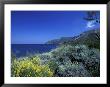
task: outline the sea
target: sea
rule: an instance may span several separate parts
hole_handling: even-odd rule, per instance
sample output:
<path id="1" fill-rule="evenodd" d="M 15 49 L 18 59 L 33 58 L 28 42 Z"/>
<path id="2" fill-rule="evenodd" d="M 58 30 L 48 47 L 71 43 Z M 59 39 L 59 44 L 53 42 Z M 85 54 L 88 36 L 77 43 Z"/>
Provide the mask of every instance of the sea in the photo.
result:
<path id="1" fill-rule="evenodd" d="M 11 50 L 12 54 L 14 54 L 17 58 L 29 56 L 36 54 L 40 54 L 38 53 L 42 54 L 41 53 L 49 52 L 53 49 L 57 48 L 58 45 L 54 44 L 11 44 Z"/>

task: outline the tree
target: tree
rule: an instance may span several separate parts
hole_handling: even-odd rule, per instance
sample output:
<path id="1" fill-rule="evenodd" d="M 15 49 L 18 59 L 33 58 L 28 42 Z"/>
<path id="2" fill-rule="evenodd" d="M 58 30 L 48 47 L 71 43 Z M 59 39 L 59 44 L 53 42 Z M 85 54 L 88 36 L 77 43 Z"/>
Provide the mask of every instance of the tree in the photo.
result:
<path id="1" fill-rule="evenodd" d="M 84 17 L 85 20 L 90 21 L 95 21 L 96 23 L 100 23 L 99 12 L 97 11 L 87 11 L 86 16 L 87 17 Z"/>

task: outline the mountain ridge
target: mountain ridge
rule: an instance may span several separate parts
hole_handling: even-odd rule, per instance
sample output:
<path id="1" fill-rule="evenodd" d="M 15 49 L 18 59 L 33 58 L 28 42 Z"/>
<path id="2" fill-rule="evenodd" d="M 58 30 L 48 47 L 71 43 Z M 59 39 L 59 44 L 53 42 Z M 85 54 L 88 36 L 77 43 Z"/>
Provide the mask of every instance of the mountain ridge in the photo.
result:
<path id="1" fill-rule="evenodd" d="M 93 29 L 91 30 L 85 31 L 80 34 L 76 36 L 70 37 L 62 37 L 58 39 L 54 39 L 47 42 L 45 43 L 48 44 L 87 44 L 85 45 L 89 44 L 93 45 L 96 46 L 94 45 L 98 46 L 99 49 L 100 45 L 100 29 Z"/>

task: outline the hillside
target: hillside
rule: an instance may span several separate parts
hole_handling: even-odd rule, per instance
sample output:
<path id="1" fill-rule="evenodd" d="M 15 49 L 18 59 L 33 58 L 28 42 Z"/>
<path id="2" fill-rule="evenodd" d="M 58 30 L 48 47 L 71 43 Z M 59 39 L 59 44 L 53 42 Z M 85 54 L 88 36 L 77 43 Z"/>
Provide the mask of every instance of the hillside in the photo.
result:
<path id="1" fill-rule="evenodd" d="M 100 48 L 100 29 L 92 29 L 94 30 L 89 30 L 84 32 L 77 36 L 71 37 L 61 37 L 60 39 L 56 39 L 46 42 L 46 44 L 85 44 L 91 46 L 89 47 L 93 46 L 92 47 L 94 46 L 96 48 Z"/>

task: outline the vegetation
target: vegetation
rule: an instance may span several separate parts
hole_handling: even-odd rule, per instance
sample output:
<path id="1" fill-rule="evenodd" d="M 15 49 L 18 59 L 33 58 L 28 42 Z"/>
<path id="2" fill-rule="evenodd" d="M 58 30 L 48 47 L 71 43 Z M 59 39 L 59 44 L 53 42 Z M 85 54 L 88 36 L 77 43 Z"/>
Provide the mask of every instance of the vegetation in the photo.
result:
<path id="1" fill-rule="evenodd" d="M 16 59 L 12 61 L 11 69 L 11 73 L 12 77 L 49 77 L 53 76 L 53 73 L 50 69 L 48 65 L 42 65 L 41 66 L 39 57 L 35 56 L 37 57 L 30 58 L 26 58 L 25 60 L 25 58 L 18 60 Z"/>
<path id="2" fill-rule="evenodd" d="M 99 12 L 97 11 L 87 11 L 86 13 L 86 17 L 83 18 L 87 21 L 95 21 L 96 23 L 100 23 L 100 17 L 98 16 Z"/>
<path id="3" fill-rule="evenodd" d="M 58 44 L 59 46 L 55 49 L 49 52 L 41 54 L 32 55 L 28 53 L 27 52 L 28 57 L 20 58 L 16 58 L 16 57 L 12 52 L 11 59 L 11 76 L 14 77 L 99 77 L 100 75 L 100 29 L 94 29 L 84 32 L 79 35 L 72 37 L 61 37 L 60 39 L 56 39 L 46 42 L 46 44 Z M 99 14 L 101 14 L 97 11 L 87 11 L 86 15 L 83 19 L 89 22 L 95 21 L 93 22 L 96 24 L 100 24 L 100 19 Z"/>
<path id="4" fill-rule="evenodd" d="M 91 30 L 84 32 L 77 36 L 71 37 L 61 37 L 63 38 L 52 40 L 45 43 L 50 44 L 62 44 L 60 45 L 64 44 L 68 44 L 66 45 L 70 44 L 71 45 L 84 44 L 91 48 L 95 48 L 100 49 L 100 30 L 98 29 L 94 29 L 92 30 Z"/>
<path id="5" fill-rule="evenodd" d="M 64 45 L 64 44 L 57 48 L 47 53 L 39 54 L 31 56 L 33 57 L 17 59 L 15 57 L 12 61 L 11 69 L 11 73 L 12 77 L 96 77 L 100 76 L 100 56 L 99 49 L 94 48 L 90 48 L 86 45 L 81 44 L 73 45 L 68 44 Z"/>

